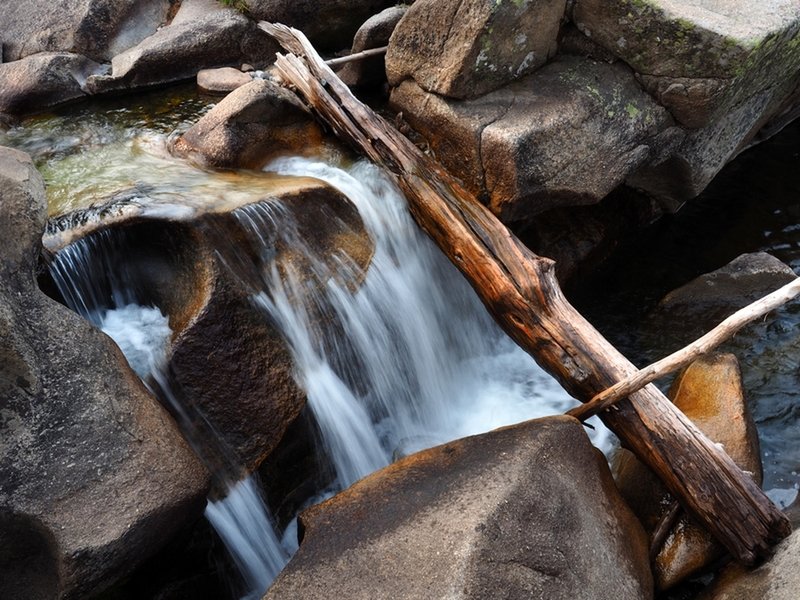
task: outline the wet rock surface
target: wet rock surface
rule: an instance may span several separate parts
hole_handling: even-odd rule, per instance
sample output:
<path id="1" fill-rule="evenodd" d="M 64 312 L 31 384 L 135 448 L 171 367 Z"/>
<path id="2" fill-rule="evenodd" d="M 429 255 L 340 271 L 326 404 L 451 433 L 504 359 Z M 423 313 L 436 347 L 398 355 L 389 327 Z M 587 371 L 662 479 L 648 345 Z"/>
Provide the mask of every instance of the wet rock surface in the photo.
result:
<path id="1" fill-rule="evenodd" d="M 159 550 L 179 528 L 201 512 L 209 478 L 163 409 L 145 389 L 112 341 L 71 311 L 49 299 L 35 286 L 34 267 L 45 219 L 43 182 L 26 155 L 4 148 L 0 152 L 2 255 L 0 286 L 0 332 L 4 341 L 0 354 L 0 397 L 3 401 L 0 452 L 0 541 L 0 595 L 5 598 L 84 598 L 110 585 Z"/>
<path id="2" fill-rule="evenodd" d="M 62 247 L 65 234 L 72 243 L 100 238 L 114 242 L 100 246 L 103 255 L 91 272 L 112 273 L 136 291 L 139 303 L 158 306 L 168 318 L 173 334 L 168 356 L 172 391 L 191 416 L 186 425 L 206 442 L 199 449 L 206 462 L 224 472 L 234 463 L 252 472 L 275 447 L 305 405 L 305 394 L 293 380 L 291 356 L 281 335 L 252 302 L 250 284 L 260 289 L 256 264 L 263 249 L 254 247 L 232 214 L 244 205 L 231 201 L 220 206 L 167 218 L 141 205 L 130 211 L 91 209 L 83 217 L 65 214 L 60 220 L 66 223 L 97 219 L 77 228 L 71 236 L 56 225 L 45 241 L 54 247 Z M 333 268 L 343 257 L 362 274 L 371 260 L 373 247 L 354 206 L 339 192 L 317 180 L 306 178 L 285 178 L 275 182 L 271 196 L 260 199 L 264 204 L 280 205 L 318 255 L 328 257 Z M 287 265 L 310 279 L 312 267 L 301 250 L 274 241 L 270 256 L 280 268 Z M 103 277 L 94 286 L 109 286 Z"/>
<path id="3" fill-rule="evenodd" d="M 696 360 L 678 375 L 669 392 L 669 397 L 699 429 L 713 441 L 723 446 L 725 451 L 743 471 L 750 473 L 757 482 L 761 483 L 762 469 L 756 427 L 747 405 L 738 363 L 733 354 L 714 354 Z M 724 550 L 709 534 L 683 513 L 676 519 L 662 545 L 655 556 L 653 573 L 657 589 L 666 590 L 708 567 L 724 555 Z M 651 537 L 671 507 L 672 499 L 658 479 L 629 452 L 620 449 L 614 458 L 614 470 L 620 491 L 644 526 Z"/>
<path id="4" fill-rule="evenodd" d="M 321 131 L 306 110 L 292 94 L 268 80 L 254 80 L 229 94 L 175 142 L 174 150 L 177 154 L 209 166 L 232 168 L 255 168 L 263 166 L 269 159 L 281 154 L 300 153 L 311 144 L 322 139 Z"/>
<path id="5" fill-rule="evenodd" d="M 521 597 L 578 598 L 591 588 L 593 598 L 652 598 L 646 543 L 641 528 L 618 496 L 603 457 L 597 453 L 577 422 L 563 416 L 538 420 L 449 443 L 406 458 L 366 478 L 325 503 L 303 513 L 301 548 L 265 596 L 265 600 L 331 597 L 352 598 L 496 598 Z"/>

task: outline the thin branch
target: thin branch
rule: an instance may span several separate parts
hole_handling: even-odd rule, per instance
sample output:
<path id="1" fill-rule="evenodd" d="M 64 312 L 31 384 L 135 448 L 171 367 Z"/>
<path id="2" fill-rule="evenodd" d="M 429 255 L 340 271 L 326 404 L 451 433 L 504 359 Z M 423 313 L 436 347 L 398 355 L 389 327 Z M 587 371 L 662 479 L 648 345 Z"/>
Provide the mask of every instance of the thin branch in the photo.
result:
<path id="1" fill-rule="evenodd" d="M 351 62 L 362 60 L 375 56 L 381 55 L 387 53 L 388 46 L 381 47 L 375 48 L 365 50 L 341 57 L 328 60 L 324 62 L 330 67 L 334 67 Z"/>
<path id="2" fill-rule="evenodd" d="M 649 365 L 598 394 L 588 402 L 565 413 L 583 421 L 604 410 L 650 383 L 689 364 L 698 357 L 709 352 L 731 337 L 745 325 L 765 315 L 800 294 L 800 277 L 757 301 L 735 312 L 707 333 L 682 349 L 656 362 Z"/>

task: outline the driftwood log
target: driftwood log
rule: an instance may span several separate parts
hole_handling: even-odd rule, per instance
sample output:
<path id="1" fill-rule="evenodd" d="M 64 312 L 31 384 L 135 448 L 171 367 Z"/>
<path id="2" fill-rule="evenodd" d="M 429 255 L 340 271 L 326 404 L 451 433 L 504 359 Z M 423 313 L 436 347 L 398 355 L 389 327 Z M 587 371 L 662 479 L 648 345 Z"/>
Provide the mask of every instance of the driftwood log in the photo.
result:
<path id="1" fill-rule="evenodd" d="M 487 308 L 508 335 L 577 398 L 585 402 L 638 370 L 567 302 L 556 279 L 553 261 L 534 254 L 437 163 L 423 154 L 394 127 L 357 100 L 325 64 L 302 33 L 282 25 L 261 22 L 260 26 L 277 40 L 290 54 L 278 56 L 275 66 L 283 85 L 296 91 L 315 114 L 341 138 L 390 173 L 407 198 L 414 219 L 467 278 Z M 686 510 L 697 518 L 741 563 L 752 564 L 769 555 L 772 546 L 791 532 L 789 522 L 749 476 L 745 475 L 722 450 L 704 436 L 652 383 L 602 414 L 603 422 L 661 479 Z"/>

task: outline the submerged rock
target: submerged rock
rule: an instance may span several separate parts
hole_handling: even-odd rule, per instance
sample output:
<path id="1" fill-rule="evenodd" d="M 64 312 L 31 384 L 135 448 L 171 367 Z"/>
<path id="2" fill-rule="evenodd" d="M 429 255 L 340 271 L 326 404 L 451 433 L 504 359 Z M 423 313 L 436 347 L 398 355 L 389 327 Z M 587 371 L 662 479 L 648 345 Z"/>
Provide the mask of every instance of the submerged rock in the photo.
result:
<path id="1" fill-rule="evenodd" d="M 120 579 L 163 546 L 178 529 L 201 513 L 209 477 L 158 402 L 148 393 L 111 340 L 71 311 L 45 296 L 36 286 L 34 272 L 45 221 L 44 184 L 26 154 L 0 148 L 0 336 L 0 397 L 3 403 L 0 430 L 0 597 L 12 599 L 86 598 Z"/>
<path id="2" fill-rule="evenodd" d="M 19 114 L 40 110 L 85 96 L 84 85 L 89 76 L 103 72 L 104 67 L 78 54 L 46 52 L 32 55 L 18 61 L 0 64 L 0 113 Z"/>
<path id="3" fill-rule="evenodd" d="M 719 444 L 741 469 L 750 474 L 760 485 L 762 472 L 757 431 L 745 399 L 738 362 L 732 354 L 715 354 L 695 360 L 677 377 L 668 394 L 677 407 L 710 439 Z M 710 534 L 684 513 L 679 516 L 655 557 L 654 574 L 657 589 L 666 590 L 710 565 L 724 554 L 724 550 Z M 651 536 L 670 507 L 672 501 L 667 491 L 658 479 L 628 451 L 620 450 L 614 460 L 617 483 L 622 493 Z"/>
<path id="4" fill-rule="evenodd" d="M 425 91 L 452 98 L 474 98 L 536 70 L 555 54 L 559 27 L 565 11 L 565 0 L 544 0 L 516 2 L 486 2 L 478 0 L 416 0 L 392 34 L 386 58 L 386 67 L 389 83 L 395 86 L 410 78 Z"/>
<path id="5" fill-rule="evenodd" d="M 4 3 L 2 20 L 0 18 L 0 38 L 3 42 L 4 61 L 14 61 L 39 52 L 71 52 L 81 54 L 99 62 L 108 61 L 115 55 L 135 45 L 153 33 L 166 22 L 171 4 L 170 0 L 68 0 L 16 0 Z"/>
<path id="6" fill-rule="evenodd" d="M 593 448 L 578 422 L 563 416 L 533 421 L 456 441 L 412 455 L 366 478 L 330 500 L 301 514 L 302 535 L 301 548 L 267 593 L 264 600 L 319 598 L 474 598 L 483 600 L 508 597 L 563 598 L 638 599 L 653 597 L 644 533 L 617 493 L 604 458 Z"/>
<path id="7" fill-rule="evenodd" d="M 322 138 L 321 132 L 307 111 L 292 93 L 267 80 L 254 80 L 231 93 L 204 116 L 191 128 L 175 142 L 174 150 L 178 155 L 190 158 L 203 165 L 230 168 L 255 168 L 263 166 L 266 162 L 277 155 L 302 153 L 304 149 L 319 143 Z"/>
<path id="8" fill-rule="evenodd" d="M 557 206 L 597 203 L 642 165 L 667 153 L 680 138 L 680 133 L 672 128 L 670 115 L 641 90 L 629 69 L 619 64 L 611 65 L 565 55 L 556 59 L 532 75 L 478 98 L 464 101 L 450 100 L 427 92 L 408 79 L 392 92 L 391 101 L 414 128 L 425 136 L 437 158 L 456 175 L 505 222 L 523 220 Z"/>

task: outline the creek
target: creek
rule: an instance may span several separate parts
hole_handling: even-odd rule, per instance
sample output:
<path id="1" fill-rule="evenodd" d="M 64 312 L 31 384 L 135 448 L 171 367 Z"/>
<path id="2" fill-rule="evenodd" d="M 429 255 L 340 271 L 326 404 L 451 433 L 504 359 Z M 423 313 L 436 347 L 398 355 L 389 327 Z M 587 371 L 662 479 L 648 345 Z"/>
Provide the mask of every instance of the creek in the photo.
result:
<path id="1" fill-rule="evenodd" d="M 344 193 L 355 205 L 376 248 L 370 266 L 359 286 L 352 286 L 354 266 L 344 258 L 333 262 L 314 256 L 279 202 L 253 202 L 232 212 L 243 233 L 258 249 L 259 286 L 251 291 L 253 307 L 281 332 L 293 357 L 296 376 L 323 440 L 319 450 L 333 467 L 334 478 L 308 495 L 305 505 L 326 497 L 400 456 L 456 438 L 568 409 L 575 402 L 495 325 L 462 277 L 413 223 L 400 193 L 374 167 L 325 148 L 316 159 L 285 158 L 267 165 L 264 171 L 216 172 L 197 168 L 168 155 L 168 141 L 207 110 L 212 101 L 182 87 L 165 91 L 80 105 L 28 120 L 0 136 L 0 143 L 30 152 L 48 184 L 49 213 L 53 216 L 115 198 L 144 193 L 171 211 L 223 204 L 235 197 L 256 200 L 268 194 L 277 179 L 296 176 L 321 178 Z M 785 134 L 740 158 L 723 176 L 749 180 L 766 169 L 760 203 L 742 183 L 716 184 L 698 202 L 626 243 L 601 271 L 581 282 L 574 295 L 580 309 L 635 362 L 642 365 L 670 351 L 680 338 L 679 329 L 653 330 L 646 316 L 660 296 L 697 274 L 718 267 L 742 252 L 763 248 L 800 269 L 800 163 Z M 165 363 L 170 332 L 166 319 L 121 273 L 102 267 L 106 245 L 84 240 L 62 250 L 52 265 L 64 301 L 115 339 L 138 374 L 170 409 L 188 440 L 215 475 L 216 489 L 205 514 L 229 551 L 242 582 L 232 586 L 232 597 L 258 598 L 296 547 L 295 522 L 276 524 L 262 491 L 271 481 L 241 477 L 241 466 L 222 442 L 211 448 L 192 439 L 213 437 L 213 426 L 178 400 Z M 800 341 L 795 333 L 800 310 L 789 306 L 770 322 L 742 333 L 728 346 L 742 359 L 745 385 L 759 425 L 765 462 L 765 487 L 786 500 L 798 488 L 798 455 L 791 433 L 798 421 L 797 375 Z M 273 247 L 280 242 L 307 256 L 310 272 L 295 272 L 290 265 L 275 265 Z M 614 445 L 609 433 L 600 426 L 592 434 L 594 443 L 606 451 Z M 771 172 L 763 163 L 779 161 L 781 173 Z"/>

